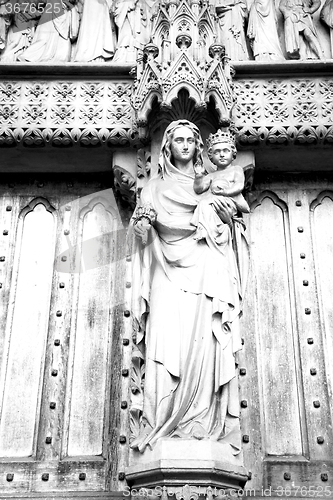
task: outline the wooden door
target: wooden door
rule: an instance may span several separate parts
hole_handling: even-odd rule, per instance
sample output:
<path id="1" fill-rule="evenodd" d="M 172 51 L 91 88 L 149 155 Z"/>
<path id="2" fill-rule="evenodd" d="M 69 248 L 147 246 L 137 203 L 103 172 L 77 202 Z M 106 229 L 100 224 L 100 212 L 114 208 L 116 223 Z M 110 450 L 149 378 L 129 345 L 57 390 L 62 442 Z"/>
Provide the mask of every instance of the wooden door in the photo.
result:
<path id="1" fill-rule="evenodd" d="M 328 496 L 333 488 L 332 384 L 333 378 L 333 252 L 333 179 L 327 175 L 258 175 L 255 190 L 251 194 L 252 212 L 246 221 L 251 254 L 251 269 L 249 277 L 244 315 L 242 322 L 244 348 L 240 358 L 240 383 L 243 443 L 246 465 L 253 474 L 246 487 L 264 495 L 263 488 L 276 490 L 278 494 L 290 490 L 299 496 Z"/>
<path id="2" fill-rule="evenodd" d="M 0 436 L 0 495 L 76 491 L 106 491 L 119 489 L 126 460 L 126 447 L 119 443 L 120 433 L 125 435 L 126 419 L 121 410 L 121 363 L 123 344 L 125 231 L 111 185 L 111 176 L 95 174 L 68 179 L 64 175 L 36 177 L 17 175 L 15 179 L 3 177 L 0 189 L 0 281 L 1 285 L 0 319 L 0 407 L 1 413 Z"/>

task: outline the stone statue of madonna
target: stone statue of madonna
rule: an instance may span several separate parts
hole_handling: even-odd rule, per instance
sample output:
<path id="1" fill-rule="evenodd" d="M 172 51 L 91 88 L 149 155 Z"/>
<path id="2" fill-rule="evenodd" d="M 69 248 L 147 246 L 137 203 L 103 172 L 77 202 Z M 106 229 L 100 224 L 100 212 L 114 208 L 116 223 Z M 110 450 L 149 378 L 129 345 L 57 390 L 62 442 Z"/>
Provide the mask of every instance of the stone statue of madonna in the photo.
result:
<path id="1" fill-rule="evenodd" d="M 194 124 L 186 120 L 179 120 L 171 123 L 166 129 L 161 146 L 159 170 L 142 191 L 140 203 L 133 217 L 136 250 L 133 257 L 133 312 L 139 329 L 137 342 L 145 357 L 144 400 L 140 432 L 131 444 L 131 448 L 144 452 L 147 446 L 152 448 L 161 437 L 221 441 L 230 446 L 232 454 L 237 455 L 241 449 L 236 354 L 241 348 L 239 326 L 247 265 L 248 251 L 241 214 L 236 214 L 221 195 L 212 200 L 212 209 L 218 214 L 215 233 L 227 235 L 220 241 L 211 230 L 207 237 L 199 240 L 194 237 L 197 229 L 192 221 L 194 212 L 202 196 L 195 193 L 193 186 L 196 168 L 203 165 L 203 144 L 199 130 Z"/>

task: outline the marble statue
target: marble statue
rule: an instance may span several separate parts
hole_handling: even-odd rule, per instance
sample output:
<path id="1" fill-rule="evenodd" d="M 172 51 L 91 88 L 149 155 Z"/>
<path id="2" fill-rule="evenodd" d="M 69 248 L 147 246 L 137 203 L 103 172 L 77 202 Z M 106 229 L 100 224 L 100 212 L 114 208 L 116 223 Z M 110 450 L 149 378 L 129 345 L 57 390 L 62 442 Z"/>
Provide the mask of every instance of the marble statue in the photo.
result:
<path id="1" fill-rule="evenodd" d="M 139 430 L 130 447 L 143 453 L 147 446 L 153 448 L 159 438 L 169 437 L 199 440 L 223 441 L 235 456 L 240 452 L 239 406 L 236 371 L 236 355 L 241 346 L 239 326 L 245 282 L 248 252 L 242 219 L 233 207 L 238 204 L 229 197 L 218 195 L 211 200 L 211 210 L 215 209 L 219 218 L 204 239 L 195 239 L 197 228 L 192 221 L 197 206 L 205 194 L 197 194 L 193 188 L 195 172 L 202 164 L 203 143 L 198 128 L 188 120 L 178 120 L 168 125 L 162 141 L 158 171 L 142 190 L 140 202 L 133 216 L 133 228 L 136 248 L 133 257 L 133 314 L 138 326 L 137 345 L 145 354 L 145 376 L 143 409 Z M 232 173 L 228 182 L 232 183 Z M 218 240 L 223 233 L 223 241 Z"/>
<path id="2" fill-rule="evenodd" d="M 114 23 L 110 12 L 111 6 L 107 0 L 80 0 L 83 10 L 79 34 L 76 48 L 73 59 L 76 62 L 91 62 L 89 61 L 102 62 L 110 60 L 114 57 L 116 43 L 116 37 Z"/>
<path id="3" fill-rule="evenodd" d="M 76 39 L 79 26 L 78 12 L 75 0 L 59 2 L 59 0 L 50 0 L 46 5 L 47 8 L 44 9 L 35 32 L 31 45 L 18 57 L 18 61 L 33 62 L 69 62 L 71 56 L 72 44 Z"/>
<path id="4" fill-rule="evenodd" d="M 136 62 L 136 49 L 142 50 L 144 46 L 149 42 L 151 29 L 150 14 L 153 8 L 155 2 L 152 0 L 130 0 L 126 1 L 120 0 L 115 0 L 113 8 L 115 23 L 118 29 L 117 50 L 114 58 L 114 62 Z"/>
<path id="5" fill-rule="evenodd" d="M 278 36 L 276 14 L 273 0 L 254 0 L 250 8 L 247 31 L 247 35 L 250 41 L 254 57 L 254 59 L 258 61 L 281 60 L 284 58 L 280 45 Z"/>
<path id="6" fill-rule="evenodd" d="M 247 19 L 248 13 L 246 2 L 243 0 L 217 0 L 216 11 L 218 18 L 220 33 L 219 32 L 220 41 L 225 47 L 226 54 L 230 59 L 235 61 L 248 60 L 249 58 L 244 28 L 245 20 Z"/>
<path id="7" fill-rule="evenodd" d="M 310 59 L 315 58 L 320 59 L 324 59 L 323 50 L 320 43 L 317 31 L 314 25 L 312 16 L 319 8 L 321 3 L 320 0 L 281 0 L 280 5 L 280 9 L 284 17 L 285 42 L 288 58 L 293 59 L 301 59 L 300 49 L 302 40 L 304 42 L 306 51 L 305 58 Z"/>
<path id="8" fill-rule="evenodd" d="M 29 5 L 35 6 L 29 14 L 20 12 L 14 14 L 9 28 L 6 47 L 1 55 L 1 61 L 6 63 L 17 61 L 20 55 L 31 45 L 41 14 L 36 8 L 36 4 L 33 3 Z"/>
<path id="9" fill-rule="evenodd" d="M 0 0 L 0 51 L 4 49 L 6 45 L 7 39 L 8 30 L 10 25 L 12 16 L 8 5 L 8 0 Z M 11 3 L 10 6 L 11 8 Z"/>
<path id="10" fill-rule="evenodd" d="M 324 4 L 322 9 L 320 15 L 321 20 L 330 28 L 330 38 L 331 56 L 333 59 L 333 0 L 326 0 L 325 4 Z"/>
<path id="11" fill-rule="evenodd" d="M 194 239 L 198 240 L 206 238 L 213 238 L 220 243 L 229 237 L 227 225 L 221 225 L 217 214 L 212 204 L 217 196 L 222 196 L 230 211 L 234 217 L 238 212 L 245 213 L 249 213 L 250 209 L 242 194 L 245 183 L 245 178 L 243 168 L 232 163 L 236 156 L 235 138 L 231 132 L 220 129 L 216 134 L 210 134 L 207 142 L 208 150 L 207 152 L 210 159 L 217 168 L 214 172 L 207 173 L 203 165 L 195 165 L 195 170 L 194 191 L 198 194 L 207 193 L 200 201 L 190 222 L 198 228 Z M 216 227 L 221 227 L 221 234 L 216 234 Z"/>

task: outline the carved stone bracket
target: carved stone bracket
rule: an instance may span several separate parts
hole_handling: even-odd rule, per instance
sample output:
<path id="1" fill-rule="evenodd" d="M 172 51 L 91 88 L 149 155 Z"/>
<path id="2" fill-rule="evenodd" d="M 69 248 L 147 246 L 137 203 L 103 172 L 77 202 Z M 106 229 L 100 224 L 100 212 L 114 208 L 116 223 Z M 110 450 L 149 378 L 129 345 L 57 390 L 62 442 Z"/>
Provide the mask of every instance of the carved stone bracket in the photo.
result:
<path id="1" fill-rule="evenodd" d="M 136 488 L 153 488 L 159 486 L 164 486 L 179 490 L 178 492 L 181 496 L 182 488 L 186 483 L 192 489 L 201 487 L 205 493 L 207 488 L 229 489 L 236 490 L 243 488 L 249 478 L 243 465 L 242 454 L 235 456 L 230 453 L 230 447 L 222 442 L 202 441 L 168 438 L 164 438 L 159 440 L 154 448 L 149 454 L 145 453 L 142 458 L 136 456 L 135 463 L 126 469 L 126 478 L 130 486 Z"/>
<path id="2" fill-rule="evenodd" d="M 121 167 L 117 165 L 113 166 L 114 180 L 114 187 L 117 194 L 134 209 L 136 202 L 136 182 L 134 178 L 128 171 Z"/>

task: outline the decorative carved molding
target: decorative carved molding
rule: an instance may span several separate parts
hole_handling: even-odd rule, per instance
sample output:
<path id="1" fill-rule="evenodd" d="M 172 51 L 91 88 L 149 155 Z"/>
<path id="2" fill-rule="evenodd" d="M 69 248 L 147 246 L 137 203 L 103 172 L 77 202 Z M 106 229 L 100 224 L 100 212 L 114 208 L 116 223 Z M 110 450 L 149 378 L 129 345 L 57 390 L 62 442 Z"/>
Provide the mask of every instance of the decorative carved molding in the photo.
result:
<path id="1" fill-rule="evenodd" d="M 266 80 L 262 79 L 240 80 L 234 82 L 233 87 L 237 101 L 233 115 L 238 132 L 238 144 L 329 144 L 333 143 L 333 128 L 332 124 L 333 108 L 333 84 L 331 79 L 310 78 L 298 79 L 274 79 Z"/>
<path id="2" fill-rule="evenodd" d="M 0 82 L 0 147 L 13 147 L 19 145 L 26 147 L 43 147 L 48 145 L 56 147 L 67 147 L 78 145 L 86 147 L 140 144 L 140 139 L 134 120 L 134 111 L 131 104 L 131 97 L 133 89 L 131 79 L 119 81 L 106 80 L 103 72 L 103 79 L 99 81 L 77 81 L 73 78 L 61 81 L 27 81 L 23 79 Z M 231 84 L 237 103 L 233 109 L 233 117 L 237 129 L 238 147 L 277 144 L 309 144 L 328 145 L 333 143 L 333 80 L 328 76 L 321 78 L 299 77 L 286 79 L 281 76 L 267 80 L 262 77 L 236 80 Z M 185 89 L 181 89 L 176 100 L 166 109 L 162 109 L 159 118 L 163 115 L 170 121 L 178 118 L 179 113 L 188 119 L 198 121 L 200 117 L 200 110 L 189 97 Z M 213 111 L 209 102 L 209 117 L 213 120 Z M 136 89 L 134 96 L 134 100 L 138 97 Z M 217 129 L 218 123 L 213 124 Z"/>
<path id="3" fill-rule="evenodd" d="M 131 82 L 89 81 L 79 82 L 69 81 L 36 82 L 14 81 L 0 83 L 0 146 L 9 147 L 14 146 L 20 143 L 29 147 L 44 146 L 48 144 L 58 147 L 66 147 L 78 144 L 85 146 L 114 145 L 134 144 L 137 140 L 137 135 L 133 126 L 133 112 L 130 101 L 132 89 Z"/>

